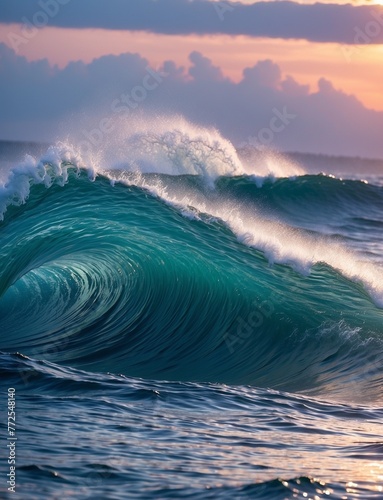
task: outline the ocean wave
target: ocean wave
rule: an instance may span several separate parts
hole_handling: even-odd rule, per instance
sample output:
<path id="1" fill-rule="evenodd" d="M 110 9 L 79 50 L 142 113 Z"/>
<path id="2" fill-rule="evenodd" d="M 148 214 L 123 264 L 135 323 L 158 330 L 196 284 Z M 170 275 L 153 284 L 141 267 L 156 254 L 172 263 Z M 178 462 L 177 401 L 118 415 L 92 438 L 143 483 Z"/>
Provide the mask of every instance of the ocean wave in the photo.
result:
<path id="1" fill-rule="evenodd" d="M 292 179 L 265 179 L 260 187 L 252 175 L 237 175 L 235 168 L 230 176 L 205 177 L 204 173 L 176 175 L 140 172 L 111 166 L 86 168 L 75 151 L 52 148 L 38 161 L 30 157 L 12 171 L 0 194 L 3 211 L 0 284 L 0 328 L 3 333 L 0 349 L 91 370 L 162 379 L 219 382 L 255 385 L 343 398 L 380 397 L 382 377 L 382 310 L 378 308 L 382 295 L 382 267 L 347 247 L 347 243 L 301 227 L 302 197 L 306 207 L 312 200 L 312 220 L 321 207 L 332 206 L 329 211 L 343 213 L 350 204 L 350 215 L 369 217 L 381 208 L 382 188 L 355 181 L 345 182 L 322 176 L 303 176 Z"/>

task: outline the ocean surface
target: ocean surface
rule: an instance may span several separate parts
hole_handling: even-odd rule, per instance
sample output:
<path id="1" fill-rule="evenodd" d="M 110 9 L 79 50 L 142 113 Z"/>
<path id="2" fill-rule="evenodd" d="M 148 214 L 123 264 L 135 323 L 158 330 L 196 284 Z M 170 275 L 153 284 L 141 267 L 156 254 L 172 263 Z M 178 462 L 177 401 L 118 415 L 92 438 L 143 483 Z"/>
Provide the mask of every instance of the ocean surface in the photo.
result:
<path id="1" fill-rule="evenodd" d="M 315 171 L 301 155 L 299 163 L 276 153 L 272 155 L 238 151 L 217 132 L 183 124 L 172 128 L 135 130 L 122 143 L 83 154 L 72 145 L 59 142 L 40 151 L 27 145 L 0 145 L 0 278 L 1 498 L 34 499 L 251 499 L 274 500 L 299 499 L 383 499 L 383 178 L 367 169 L 337 174 L 335 158 L 328 170 Z M 8 388 L 15 403 L 16 431 L 7 427 Z M 8 491 L 10 449 L 16 455 L 15 492 Z M 338 166 L 347 171 L 344 158 Z"/>

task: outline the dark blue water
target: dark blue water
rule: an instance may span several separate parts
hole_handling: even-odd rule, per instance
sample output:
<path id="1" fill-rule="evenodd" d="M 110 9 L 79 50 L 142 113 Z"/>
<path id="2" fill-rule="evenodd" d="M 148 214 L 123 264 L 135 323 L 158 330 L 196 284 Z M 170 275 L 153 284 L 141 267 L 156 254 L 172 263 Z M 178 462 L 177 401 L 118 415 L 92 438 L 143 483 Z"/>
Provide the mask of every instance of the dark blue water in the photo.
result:
<path id="1" fill-rule="evenodd" d="M 237 157 L 193 139 L 188 146 L 166 143 L 167 165 L 156 146 L 150 152 L 153 170 L 147 156 L 113 166 L 102 161 L 92 168 L 70 151 L 52 147 L 40 161 L 30 157 L 5 176 L 0 198 L 3 219 L 0 225 L 0 330 L 2 414 L 2 475 L 0 491 L 4 498 L 36 499 L 43 498 L 113 499 L 136 498 L 383 499 L 382 431 L 383 405 L 383 189 L 381 179 L 374 177 L 369 182 L 306 174 L 260 178 L 242 167 Z M 16 436 L 16 493 L 7 492 L 8 445 Z M 16 432 L 12 439 L 6 426 L 7 389 L 15 389 Z M 194 171 L 187 163 L 193 156 Z"/>

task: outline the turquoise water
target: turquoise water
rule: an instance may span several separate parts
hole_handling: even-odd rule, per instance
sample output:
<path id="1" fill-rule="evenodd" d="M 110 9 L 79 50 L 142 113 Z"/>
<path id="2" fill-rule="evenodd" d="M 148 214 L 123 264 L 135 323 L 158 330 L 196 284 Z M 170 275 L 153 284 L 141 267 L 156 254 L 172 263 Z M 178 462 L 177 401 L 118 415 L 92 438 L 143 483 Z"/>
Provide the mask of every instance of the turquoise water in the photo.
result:
<path id="1" fill-rule="evenodd" d="M 240 169 L 239 159 L 217 149 L 212 158 L 199 154 L 205 145 L 198 144 L 199 169 L 191 170 L 172 143 L 171 172 L 156 147 L 150 156 L 161 166 L 150 172 L 147 158 L 134 164 L 85 166 L 71 153 L 52 147 L 40 161 L 28 158 L 11 172 L 0 192 L 1 223 L 0 318 L 1 383 L 3 395 L 12 386 L 17 393 L 17 492 L 18 498 L 252 498 L 279 499 L 302 498 L 383 498 L 381 421 L 383 416 L 383 239 L 383 189 L 380 179 L 344 180 L 324 175 L 262 176 Z M 2 483 L 0 491 L 13 498 Z"/>

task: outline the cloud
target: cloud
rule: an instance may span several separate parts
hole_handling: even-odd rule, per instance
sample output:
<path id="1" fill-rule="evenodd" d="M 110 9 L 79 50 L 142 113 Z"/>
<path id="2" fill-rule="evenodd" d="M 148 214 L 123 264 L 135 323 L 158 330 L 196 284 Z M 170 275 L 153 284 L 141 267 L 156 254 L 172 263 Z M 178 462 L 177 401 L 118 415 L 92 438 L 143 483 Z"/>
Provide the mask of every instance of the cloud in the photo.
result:
<path id="1" fill-rule="evenodd" d="M 218 81 L 223 79 L 222 72 L 220 68 L 212 65 L 210 60 L 206 57 L 196 51 L 194 51 L 190 54 L 189 58 L 192 63 L 192 65 L 189 71 L 190 76 L 197 80 L 205 79 L 206 81 L 212 80 Z"/>
<path id="2" fill-rule="evenodd" d="M 251 4 L 228 2 L 213 2 L 209 0 L 108 0 L 41 0 L 37 1 L 25 0 L 3 0 L 0 15 L 0 23 L 20 23 L 27 37 L 33 28 L 47 25 L 65 28 L 102 28 L 112 30 L 142 30 L 165 34 L 222 34 L 291 39 L 304 39 L 315 42 L 334 42 L 349 44 L 383 43 L 383 8 L 378 6 L 353 6 L 349 4 L 302 4 L 289 1 L 267 2 L 258 2 Z"/>
<path id="3" fill-rule="evenodd" d="M 108 55 L 88 63 L 72 62 L 63 69 L 51 65 L 45 60 L 30 62 L 16 54 L 4 44 L 0 44 L 0 73 L 5 76 L 0 80 L 0 139 L 51 140 L 76 131 L 78 140 L 84 139 L 84 132 L 99 127 L 101 118 L 132 117 L 142 111 L 154 115 L 178 113 L 199 124 L 216 127 L 237 145 L 245 142 L 287 151 L 298 151 L 383 158 L 383 143 L 380 138 L 383 127 L 383 113 L 365 108 L 357 98 L 333 87 L 331 82 L 323 78 L 318 81 L 318 89 L 313 90 L 288 76 L 283 75 L 279 66 L 270 60 L 259 61 L 251 67 L 244 69 L 242 80 L 236 83 L 230 80 L 207 58 L 197 51 L 190 54 L 191 67 L 188 71 L 171 61 L 166 61 L 157 73 L 140 54 Z"/>

